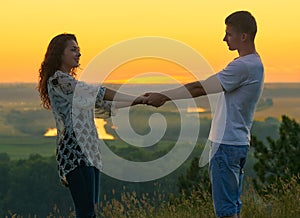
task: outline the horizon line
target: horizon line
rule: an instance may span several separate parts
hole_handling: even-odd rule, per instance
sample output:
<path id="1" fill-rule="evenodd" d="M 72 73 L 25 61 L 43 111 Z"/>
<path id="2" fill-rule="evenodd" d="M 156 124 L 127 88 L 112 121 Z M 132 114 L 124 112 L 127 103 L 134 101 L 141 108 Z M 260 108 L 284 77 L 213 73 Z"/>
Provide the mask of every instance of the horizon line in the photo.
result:
<path id="1" fill-rule="evenodd" d="M 176 85 L 179 83 L 129 83 L 125 85 Z M 38 82 L 0 82 L 0 85 L 19 84 L 38 84 Z M 300 83 L 300 81 L 296 81 L 298 82 L 266 82 L 263 84 L 296 84 Z M 110 83 L 106 82 L 102 84 L 115 85 L 124 85 L 124 83 L 116 83 L 112 82 Z M 99 84 L 97 83 L 89 83 L 92 84 Z M 185 84 L 187 83 L 182 83 Z"/>

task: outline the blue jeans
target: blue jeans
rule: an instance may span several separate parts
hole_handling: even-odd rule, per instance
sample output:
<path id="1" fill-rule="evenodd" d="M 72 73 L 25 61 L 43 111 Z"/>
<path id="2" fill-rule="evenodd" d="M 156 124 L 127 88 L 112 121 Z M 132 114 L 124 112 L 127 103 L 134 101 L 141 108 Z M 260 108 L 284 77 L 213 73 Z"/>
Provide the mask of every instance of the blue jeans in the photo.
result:
<path id="1" fill-rule="evenodd" d="M 96 217 L 94 207 L 99 201 L 100 183 L 100 174 L 98 169 L 94 167 L 79 166 L 69 173 L 68 173 L 66 177 L 68 182 L 69 189 L 71 193 L 75 208 L 76 218 L 89 218 Z"/>
<path id="2" fill-rule="evenodd" d="M 212 143 L 211 151 L 210 168 L 210 176 L 212 184 L 212 195 L 214 203 L 215 212 L 218 217 L 231 216 L 235 214 L 240 214 L 241 210 L 242 203 L 240 197 L 242 190 L 242 184 L 244 173 L 243 169 L 246 161 L 247 154 L 249 150 L 249 145 L 232 145 L 220 144 Z"/>

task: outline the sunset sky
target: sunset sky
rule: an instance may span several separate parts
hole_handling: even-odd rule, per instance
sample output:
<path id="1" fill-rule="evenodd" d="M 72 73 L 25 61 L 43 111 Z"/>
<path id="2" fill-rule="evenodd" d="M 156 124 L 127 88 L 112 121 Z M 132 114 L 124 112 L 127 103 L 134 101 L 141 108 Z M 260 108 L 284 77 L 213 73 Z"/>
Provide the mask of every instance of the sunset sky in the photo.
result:
<path id="1" fill-rule="evenodd" d="M 56 35 L 64 32 L 73 33 L 77 36 L 82 55 L 81 60 L 81 66 L 83 70 L 95 56 L 105 49 L 119 42 L 137 37 L 150 36 L 159 36 L 178 40 L 190 46 L 199 52 L 209 63 L 216 73 L 227 65 L 238 53 L 228 51 L 227 46 L 222 40 L 225 32 L 224 18 L 236 10 L 249 10 L 256 18 L 258 25 L 258 32 L 256 38 L 256 47 L 263 60 L 265 67 L 265 82 L 300 82 L 300 64 L 298 51 L 300 51 L 300 1 L 296 0 L 209 0 L 154 0 L 150 1 L 140 0 L 89 0 L 85 1 L 73 0 L 53 0 L 49 1 L 33 0 L 16 0 L 14 1 L 2 1 L 0 9 L 1 28 L 0 53 L 0 69 L 1 77 L 0 82 L 38 82 L 38 70 L 49 42 Z M 119 77 L 116 73 L 111 80 L 122 82 L 125 76 Z M 173 73 L 179 78 L 181 71 L 176 68 Z M 143 66 L 140 71 L 153 70 Z M 130 67 L 125 69 L 136 69 L 132 62 Z M 158 66 L 155 71 L 160 71 Z"/>

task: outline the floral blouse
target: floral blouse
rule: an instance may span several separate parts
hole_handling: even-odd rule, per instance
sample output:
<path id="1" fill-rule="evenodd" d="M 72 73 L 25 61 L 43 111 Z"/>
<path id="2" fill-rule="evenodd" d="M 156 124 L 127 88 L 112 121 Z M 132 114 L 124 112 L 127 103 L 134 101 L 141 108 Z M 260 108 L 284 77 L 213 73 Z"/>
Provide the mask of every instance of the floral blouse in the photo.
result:
<path id="1" fill-rule="evenodd" d="M 55 118 L 57 130 L 57 140 L 56 157 L 58 164 L 59 175 L 62 181 L 66 181 L 65 178 L 68 173 L 79 166 L 94 166 L 101 170 L 102 167 L 100 145 L 96 128 L 94 121 L 94 112 L 97 111 L 97 117 L 104 118 L 111 116 L 112 112 L 111 102 L 103 100 L 105 92 L 105 87 L 99 86 L 93 86 L 77 80 L 68 74 L 61 71 L 56 71 L 54 75 L 48 79 L 48 90 L 52 111 Z"/>

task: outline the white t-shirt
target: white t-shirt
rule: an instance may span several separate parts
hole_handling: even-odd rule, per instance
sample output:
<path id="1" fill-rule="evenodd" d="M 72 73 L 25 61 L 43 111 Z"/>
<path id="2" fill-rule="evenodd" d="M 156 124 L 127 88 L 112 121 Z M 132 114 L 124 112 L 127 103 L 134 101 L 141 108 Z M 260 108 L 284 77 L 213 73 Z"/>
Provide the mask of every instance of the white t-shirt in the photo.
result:
<path id="1" fill-rule="evenodd" d="M 250 54 L 239 58 L 238 58 L 229 63 L 227 67 L 218 73 L 217 76 L 224 90 L 224 92 L 220 94 L 216 107 L 209 136 L 209 140 L 216 143 L 235 145 L 250 145 L 250 130 L 253 122 L 253 118 L 257 102 L 263 90 L 264 70 L 261 60 L 258 54 Z"/>

